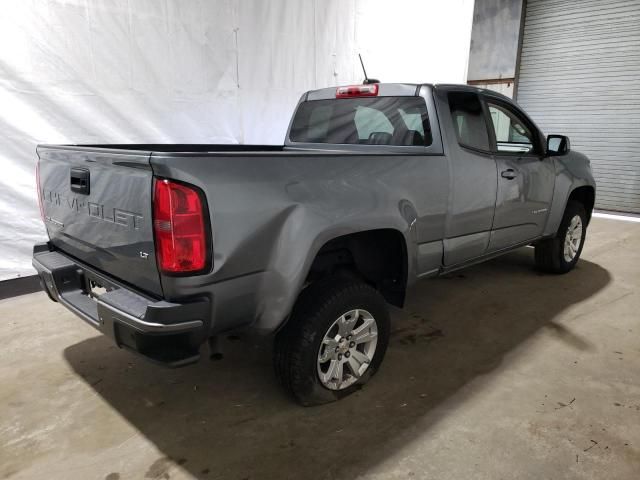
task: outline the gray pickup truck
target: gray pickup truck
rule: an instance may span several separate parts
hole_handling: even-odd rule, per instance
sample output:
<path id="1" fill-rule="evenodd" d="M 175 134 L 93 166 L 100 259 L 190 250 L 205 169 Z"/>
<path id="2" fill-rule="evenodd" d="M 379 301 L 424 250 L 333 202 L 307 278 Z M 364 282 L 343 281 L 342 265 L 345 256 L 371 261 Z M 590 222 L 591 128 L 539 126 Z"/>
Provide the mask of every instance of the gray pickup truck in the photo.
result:
<path id="1" fill-rule="evenodd" d="M 301 96 L 283 146 L 231 145 L 38 145 L 38 186 L 41 211 L 50 242 L 34 246 L 33 263 L 49 296 L 107 335 L 121 347 L 168 366 L 179 366 L 198 361 L 203 345 L 225 332 L 247 329 L 275 336 L 274 359 L 276 375 L 286 390 L 304 406 L 333 401 L 354 391 L 370 379 L 382 362 L 389 339 L 390 323 L 387 303 L 402 307 L 407 287 L 419 279 L 441 275 L 527 245 L 535 245 L 535 265 L 546 272 L 566 273 L 578 262 L 594 203 L 595 184 L 587 157 L 570 150 L 569 139 L 558 134 L 545 137 L 527 115 L 509 99 L 494 92 L 461 85 L 369 84 L 314 90 Z"/>

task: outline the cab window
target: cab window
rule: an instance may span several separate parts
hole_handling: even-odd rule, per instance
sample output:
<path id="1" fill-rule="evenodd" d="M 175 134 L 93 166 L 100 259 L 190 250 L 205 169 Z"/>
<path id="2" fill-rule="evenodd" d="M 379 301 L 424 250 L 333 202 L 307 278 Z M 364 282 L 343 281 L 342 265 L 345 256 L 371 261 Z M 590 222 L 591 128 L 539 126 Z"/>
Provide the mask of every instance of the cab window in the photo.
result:
<path id="1" fill-rule="evenodd" d="M 472 92 L 450 92 L 448 95 L 448 102 L 457 138 L 460 145 L 471 148 L 486 151 L 490 151 L 488 130 L 481 102 L 477 94 Z"/>
<path id="2" fill-rule="evenodd" d="M 514 110 L 504 105 L 500 105 L 488 99 L 487 104 L 491 119 L 496 141 L 496 151 L 508 153 L 528 153 L 534 151 L 535 137 L 532 131 Z"/>

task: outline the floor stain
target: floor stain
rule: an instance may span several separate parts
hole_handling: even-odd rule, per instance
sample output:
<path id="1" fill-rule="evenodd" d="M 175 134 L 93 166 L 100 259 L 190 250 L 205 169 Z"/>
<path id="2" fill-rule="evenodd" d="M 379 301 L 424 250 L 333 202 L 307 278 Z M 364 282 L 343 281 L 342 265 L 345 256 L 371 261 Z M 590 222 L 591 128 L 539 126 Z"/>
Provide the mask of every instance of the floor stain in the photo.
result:
<path id="1" fill-rule="evenodd" d="M 167 457 L 163 457 L 156 460 L 149 468 L 145 475 L 145 479 L 146 478 L 157 480 L 169 480 L 170 476 L 169 471 L 172 465 L 172 461 Z"/>

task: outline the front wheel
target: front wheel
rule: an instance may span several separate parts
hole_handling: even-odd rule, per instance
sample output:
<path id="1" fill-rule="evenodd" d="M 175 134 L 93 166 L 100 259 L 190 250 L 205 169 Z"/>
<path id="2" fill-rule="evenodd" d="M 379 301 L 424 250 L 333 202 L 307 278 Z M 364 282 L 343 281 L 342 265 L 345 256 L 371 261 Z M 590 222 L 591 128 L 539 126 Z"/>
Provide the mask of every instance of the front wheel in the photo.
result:
<path id="1" fill-rule="evenodd" d="M 274 361 L 277 377 L 286 390 L 302 405 L 316 405 L 331 402 L 350 394 L 367 382 L 376 371 L 383 359 L 389 339 L 390 320 L 385 301 L 377 291 L 365 283 L 351 278 L 338 276 L 324 279 L 306 288 L 302 293 L 288 322 L 277 335 L 274 350 Z"/>
<path id="2" fill-rule="evenodd" d="M 557 233 L 556 237 L 539 242 L 535 247 L 535 262 L 537 267 L 541 270 L 553 273 L 565 273 L 573 269 L 579 258 L 585 241 L 587 221 L 585 209 L 582 204 L 576 202 L 570 201 L 567 205 L 564 215 Z"/>

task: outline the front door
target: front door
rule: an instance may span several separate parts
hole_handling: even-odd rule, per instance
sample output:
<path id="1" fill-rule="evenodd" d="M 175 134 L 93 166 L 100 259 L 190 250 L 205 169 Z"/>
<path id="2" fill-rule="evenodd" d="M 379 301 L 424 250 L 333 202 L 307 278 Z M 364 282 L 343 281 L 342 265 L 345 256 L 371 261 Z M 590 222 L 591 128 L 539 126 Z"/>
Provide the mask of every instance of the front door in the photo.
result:
<path id="1" fill-rule="evenodd" d="M 542 234 L 546 221 L 554 190 L 555 169 L 553 161 L 544 158 L 541 134 L 522 112 L 513 105 L 495 97 L 485 96 L 486 113 L 491 118 L 489 123 L 493 133 L 492 146 L 497 166 L 498 178 L 498 188 L 495 213 L 488 251 L 495 251 L 535 239 Z"/>
<path id="2" fill-rule="evenodd" d="M 444 245 L 444 265 L 448 267 L 472 260 L 486 253 L 490 237 L 497 191 L 496 164 L 491 148 L 488 124 L 480 98 L 476 92 L 453 90 L 441 99 L 448 106 L 440 108 L 440 120 L 445 134 L 456 137 L 449 139 L 449 159 L 452 179 L 448 214 L 446 223 Z"/>

